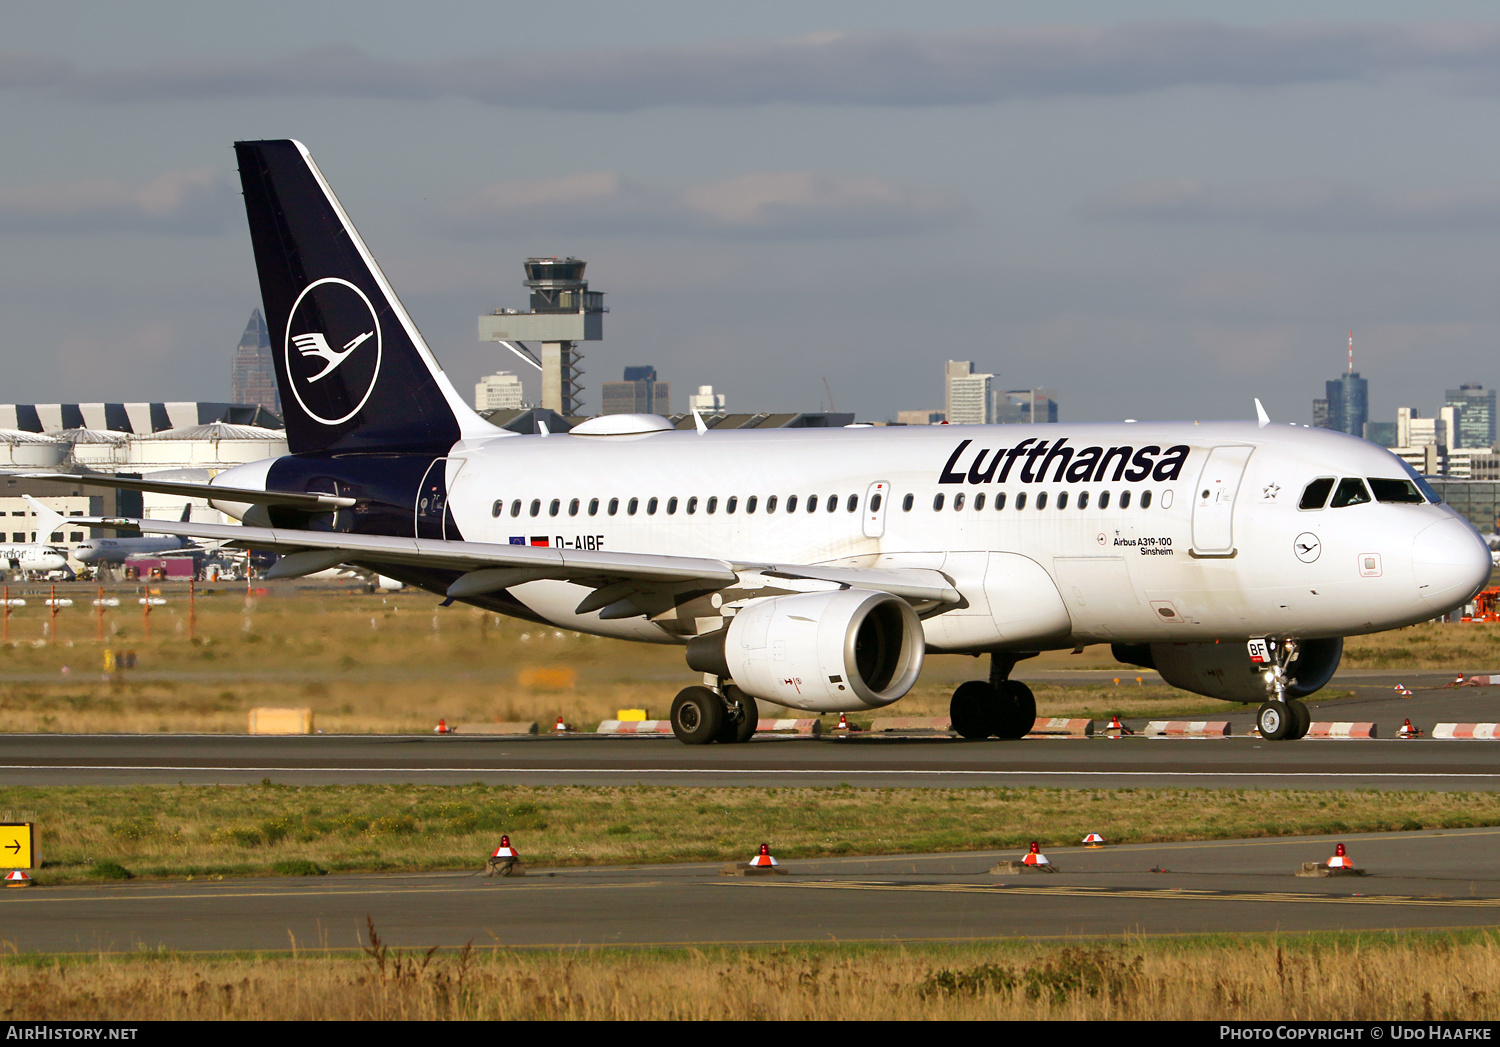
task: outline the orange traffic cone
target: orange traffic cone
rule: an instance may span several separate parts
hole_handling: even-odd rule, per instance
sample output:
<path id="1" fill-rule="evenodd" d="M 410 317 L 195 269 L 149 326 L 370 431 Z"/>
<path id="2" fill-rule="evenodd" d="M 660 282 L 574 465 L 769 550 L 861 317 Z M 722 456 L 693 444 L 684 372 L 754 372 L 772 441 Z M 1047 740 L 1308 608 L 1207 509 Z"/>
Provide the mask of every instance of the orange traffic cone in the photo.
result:
<path id="1" fill-rule="evenodd" d="M 1347 857 L 1345 846 L 1342 842 L 1336 845 L 1336 854 L 1327 861 L 1328 868 L 1333 869 L 1354 869 L 1353 861 Z"/>
<path id="2" fill-rule="evenodd" d="M 1039 851 L 1039 843 L 1036 841 L 1031 841 L 1029 853 L 1022 860 L 1022 864 L 1030 866 L 1050 866 L 1051 864 L 1049 859 Z"/>
<path id="3" fill-rule="evenodd" d="M 24 870 L 12 870 L 5 878 L 5 885 L 8 887 L 30 887 L 33 883 L 32 879 Z"/>
<path id="4" fill-rule="evenodd" d="M 439 724 L 434 729 L 434 733 L 444 734 L 453 733 L 452 729 L 447 726 L 444 719 L 440 718 Z"/>
<path id="5" fill-rule="evenodd" d="M 1094 849 L 1105 846 L 1106 840 L 1098 833 L 1090 833 L 1083 838 L 1082 842 L 1086 848 Z"/>
<path id="6" fill-rule="evenodd" d="M 1402 738 L 1419 738 L 1423 736 L 1424 732 L 1418 727 L 1414 726 L 1409 718 L 1406 718 L 1402 726 L 1397 733 L 1397 737 Z"/>
<path id="7" fill-rule="evenodd" d="M 838 723 L 834 729 L 846 731 L 850 730 L 845 713 L 841 712 Z"/>
<path id="8" fill-rule="evenodd" d="M 1413 693 L 1403 684 L 1396 684 L 1394 689 L 1400 697 L 1410 697 Z"/>
<path id="9" fill-rule="evenodd" d="M 1112 714 L 1111 720 L 1109 724 L 1105 729 L 1105 734 L 1110 737 L 1120 737 L 1134 734 L 1135 732 L 1122 724 L 1117 714 Z"/>
<path id="10" fill-rule="evenodd" d="M 567 732 L 571 730 L 570 726 L 565 723 L 563 717 L 559 716 L 553 729 L 557 733 Z"/>
<path id="11" fill-rule="evenodd" d="M 775 858 L 770 855 L 769 849 L 767 843 L 761 843 L 758 854 L 750 860 L 749 865 L 753 867 L 775 867 L 779 864 Z"/>

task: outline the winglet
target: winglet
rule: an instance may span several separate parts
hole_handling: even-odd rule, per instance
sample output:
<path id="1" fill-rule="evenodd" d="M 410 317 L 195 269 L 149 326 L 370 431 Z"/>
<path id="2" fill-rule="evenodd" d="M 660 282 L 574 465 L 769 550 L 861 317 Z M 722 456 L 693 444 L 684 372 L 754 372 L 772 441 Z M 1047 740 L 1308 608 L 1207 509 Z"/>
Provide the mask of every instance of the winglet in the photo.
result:
<path id="1" fill-rule="evenodd" d="M 30 495 L 23 495 L 24 500 L 31 506 L 37 522 L 35 541 L 39 544 L 50 544 L 50 535 L 61 530 L 66 518 L 61 514 L 45 506 Z"/>
<path id="2" fill-rule="evenodd" d="M 698 411 L 695 407 L 692 412 L 697 433 L 701 435 L 707 432 L 707 427 Z"/>
<path id="3" fill-rule="evenodd" d="M 185 504 L 180 518 L 180 522 L 186 523 L 190 521 L 192 503 L 190 502 Z"/>
<path id="4" fill-rule="evenodd" d="M 1255 398 L 1254 402 L 1257 415 L 1258 427 L 1263 428 L 1270 422 L 1269 416 L 1262 405 L 1259 399 Z"/>
<path id="5" fill-rule="evenodd" d="M 541 417 L 536 417 L 535 422 L 538 435 L 545 437 L 550 435 L 550 430 L 546 422 Z"/>

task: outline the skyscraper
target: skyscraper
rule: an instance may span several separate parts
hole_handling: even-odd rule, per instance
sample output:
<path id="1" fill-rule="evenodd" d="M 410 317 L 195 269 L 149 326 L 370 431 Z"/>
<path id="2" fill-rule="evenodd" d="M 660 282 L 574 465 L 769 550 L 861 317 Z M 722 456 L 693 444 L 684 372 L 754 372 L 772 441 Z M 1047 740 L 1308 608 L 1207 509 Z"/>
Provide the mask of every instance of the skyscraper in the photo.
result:
<path id="1" fill-rule="evenodd" d="M 974 373 L 972 361 L 950 361 L 945 365 L 945 418 L 951 424 L 989 424 L 992 420 L 991 384 L 994 376 L 988 373 Z"/>
<path id="2" fill-rule="evenodd" d="M 479 411 L 498 409 L 520 409 L 523 405 L 523 388 L 520 379 L 512 372 L 503 371 L 482 377 L 476 385 L 475 394 L 475 408 Z"/>
<path id="3" fill-rule="evenodd" d="M 606 415 L 640 413 L 665 415 L 670 413 L 670 382 L 657 381 L 657 372 L 653 366 L 628 366 L 623 371 L 624 382 L 602 382 L 602 413 Z"/>
<path id="4" fill-rule="evenodd" d="M 280 415 L 281 409 L 268 330 L 259 309 L 254 309 L 233 357 L 232 372 L 232 402 L 240 404 L 257 404 Z"/>
<path id="5" fill-rule="evenodd" d="M 1349 337 L 1348 369 L 1339 379 L 1325 382 L 1326 421 L 1320 426 L 1362 437 L 1365 423 L 1368 419 L 1368 382 L 1353 369 L 1353 340 L 1351 331 Z M 1314 419 L 1316 423 L 1320 410 L 1320 402 L 1314 401 Z"/>
<path id="6" fill-rule="evenodd" d="M 1492 389 L 1486 390 L 1480 383 L 1464 383 L 1457 389 L 1446 390 L 1446 406 L 1457 409 L 1457 432 L 1449 435 L 1454 447 L 1490 447 L 1496 443 L 1496 391 Z"/>

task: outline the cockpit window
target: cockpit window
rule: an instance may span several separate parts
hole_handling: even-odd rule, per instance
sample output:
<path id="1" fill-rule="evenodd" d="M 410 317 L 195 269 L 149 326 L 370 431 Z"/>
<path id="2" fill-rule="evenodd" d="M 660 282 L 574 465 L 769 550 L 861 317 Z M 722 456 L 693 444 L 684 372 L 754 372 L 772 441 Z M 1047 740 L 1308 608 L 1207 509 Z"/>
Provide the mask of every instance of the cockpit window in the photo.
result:
<path id="1" fill-rule="evenodd" d="M 1345 478 L 1340 481 L 1329 507 L 1335 509 L 1370 502 L 1371 496 L 1363 481 L 1358 478 Z"/>
<path id="2" fill-rule="evenodd" d="M 1323 508 L 1334 485 L 1334 477 L 1323 477 L 1314 480 L 1308 484 L 1303 493 L 1299 505 L 1299 509 L 1306 510 L 1314 510 Z"/>
<path id="3" fill-rule="evenodd" d="M 1431 504 L 1441 503 L 1443 499 L 1410 464 L 1403 460 L 1399 463 L 1417 488 Z"/>
<path id="4" fill-rule="evenodd" d="M 1377 501 L 1384 503 L 1406 503 L 1421 504 L 1427 501 L 1411 480 L 1402 479 L 1368 478 L 1369 485 Z"/>

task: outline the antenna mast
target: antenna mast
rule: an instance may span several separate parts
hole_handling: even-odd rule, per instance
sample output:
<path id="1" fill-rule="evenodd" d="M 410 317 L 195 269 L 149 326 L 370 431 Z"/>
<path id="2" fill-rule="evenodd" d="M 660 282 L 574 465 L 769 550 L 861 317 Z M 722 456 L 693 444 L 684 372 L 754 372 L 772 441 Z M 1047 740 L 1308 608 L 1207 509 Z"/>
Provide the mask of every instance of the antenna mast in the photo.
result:
<path id="1" fill-rule="evenodd" d="M 1348 337 L 1348 374 L 1354 373 L 1353 364 L 1353 336 L 1351 330 Z"/>

